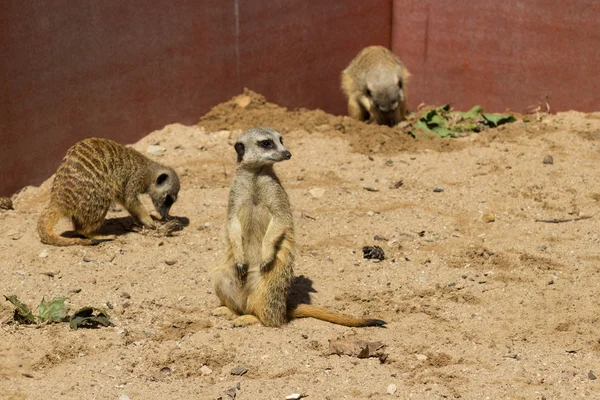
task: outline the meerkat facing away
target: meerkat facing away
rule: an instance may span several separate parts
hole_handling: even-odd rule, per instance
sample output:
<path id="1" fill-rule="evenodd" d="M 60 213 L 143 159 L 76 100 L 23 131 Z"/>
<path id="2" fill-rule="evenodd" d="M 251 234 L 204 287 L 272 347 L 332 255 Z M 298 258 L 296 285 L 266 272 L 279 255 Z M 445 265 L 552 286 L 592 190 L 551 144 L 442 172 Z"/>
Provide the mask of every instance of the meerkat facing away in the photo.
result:
<path id="1" fill-rule="evenodd" d="M 406 87 L 410 74 L 395 54 L 383 46 L 372 46 L 362 49 L 341 74 L 341 87 L 348 100 L 348 114 L 359 121 L 375 122 L 381 125 L 393 126 L 405 119 L 407 110 Z"/>
<path id="2" fill-rule="evenodd" d="M 97 234 L 113 201 L 121 203 L 133 217 L 146 227 L 152 228 L 156 226 L 146 209 L 138 198 L 139 194 L 149 194 L 156 209 L 162 218 L 166 218 L 173 203 L 177 200 L 180 184 L 178 176 L 172 168 L 156 163 L 135 150 L 107 139 L 91 138 L 78 142 L 68 150 L 56 173 L 51 191 L 50 203 L 40 216 L 37 227 L 42 243 L 60 246 L 97 244 L 99 240 L 115 239 L 114 235 L 104 236 Z M 72 221 L 75 231 L 86 238 L 67 238 L 57 235 L 53 229 L 59 219 L 64 216 L 69 217 Z"/>
<path id="3" fill-rule="evenodd" d="M 288 296 L 293 277 L 293 268 L 296 252 L 292 211 L 287 194 L 273 169 L 273 164 L 291 158 L 291 153 L 284 147 L 281 135 L 271 128 L 256 128 L 245 131 L 234 145 L 237 157 L 236 175 L 231 187 L 228 205 L 226 231 L 226 261 L 216 268 L 213 278 L 215 291 L 223 306 L 215 309 L 215 314 L 231 313 L 239 315 L 234 321 L 234 326 L 244 326 L 259 322 L 266 326 L 278 327 L 293 318 L 310 317 L 347 326 L 384 326 L 384 321 L 372 319 L 354 318 L 305 304 L 293 305 L 288 303 Z"/>

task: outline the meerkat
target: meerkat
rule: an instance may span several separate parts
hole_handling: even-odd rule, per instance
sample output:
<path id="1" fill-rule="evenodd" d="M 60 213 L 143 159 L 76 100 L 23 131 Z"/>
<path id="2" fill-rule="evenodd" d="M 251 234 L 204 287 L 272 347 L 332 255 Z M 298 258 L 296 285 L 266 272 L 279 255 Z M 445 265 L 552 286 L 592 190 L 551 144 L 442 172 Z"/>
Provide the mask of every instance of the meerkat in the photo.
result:
<path id="1" fill-rule="evenodd" d="M 342 325 L 355 327 L 384 325 L 385 321 L 351 317 L 306 304 L 293 305 L 287 300 L 293 278 L 293 269 L 296 252 L 293 218 L 288 196 L 273 169 L 275 163 L 290 159 L 292 155 L 285 147 L 281 135 L 271 128 L 254 128 L 243 133 L 234 145 L 237 156 L 236 173 L 230 191 L 227 213 L 225 262 L 216 268 L 213 277 L 215 291 L 222 305 L 214 311 L 215 315 L 232 314 L 238 316 L 234 320 L 234 326 L 245 326 L 260 322 L 265 326 L 278 327 L 295 318 L 310 317 Z"/>
<path id="2" fill-rule="evenodd" d="M 369 123 L 374 122 L 381 125 L 393 126 L 405 119 L 407 110 L 406 88 L 410 74 L 396 55 L 386 48 L 381 46 L 372 46 L 362 49 L 341 74 L 341 87 L 348 100 L 348 114 L 355 119 Z"/>
<path id="3" fill-rule="evenodd" d="M 145 227 L 152 228 L 157 226 L 139 199 L 140 194 L 149 194 L 156 209 L 163 220 L 167 217 L 171 207 L 177 198 L 180 187 L 179 177 L 173 169 L 155 162 L 135 150 L 107 139 L 95 138 L 88 138 L 77 143 L 68 150 L 57 171 L 52 185 L 50 202 L 39 218 L 37 228 L 42 243 L 59 246 L 80 245 L 92 245 L 104 240 L 115 239 L 114 235 L 104 236 L 97 234 L 113 201 L 121 203 L 132 216 Z M 68 238 L 57 235 L 53 228 L 62 216 L 70 217 L 76 232 L 86 238 Z"/>

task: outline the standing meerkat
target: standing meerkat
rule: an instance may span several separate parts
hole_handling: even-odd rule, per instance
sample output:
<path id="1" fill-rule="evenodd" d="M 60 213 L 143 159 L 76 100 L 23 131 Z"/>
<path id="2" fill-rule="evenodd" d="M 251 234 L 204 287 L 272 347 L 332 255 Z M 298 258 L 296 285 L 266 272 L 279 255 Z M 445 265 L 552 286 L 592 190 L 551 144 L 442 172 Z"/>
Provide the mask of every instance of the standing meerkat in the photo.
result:
<path id="1" fill-rule="evenodd" d="M 381 125 L 393 126 L 405 119 L 407 110 L 406 87 L 410 74 L 395 54 L 383 46 L 372 46 L 362 49 L 341 74 L 341 87 L 348 100 L 348 114 L 359 121 L 375 122 Z"/>
<path id="2" fill-rule="evenodd" d="M 293 277 L 293 268 L 296 252 L 292 211 L 287 194 L 273 169 L 273 164 L 291 158 L 291 153 L 284 147 L 281 135 L 271 128 L 256 128 L 245 131 L 234 145 L 237 157 L 236 175 L 231 187 L 227 213 L 225 262 L 216 269 L 213 277 L 214 287 L 222 306 L 215 310 L 215 315 L 232 313 L 239 316 L 234 320 L 234 326 L 245 326 L 259 322 L 266 326 L 278 327 L 294 318 L 311 317 L 341 325 L 357 327 L 385 325 L 384 321 L 374 319 L 354 318 L 305 304 L 293 305 L 288 303 L 288 296 Z"/>
<path id="3" fill-rule="evenodd" d="M 97 244 L 99 240 L 115 239 L 115 235 L 103 236 L 97 234 L 113 201 L 121 203 L 133 217 L 146 227 L 154 229 L 155 223 L 137 196 L 148 192 L 156 209 L 163 219 L 167 217 L 171 207 L 176 200 L 180 187 L 178 175 L 172 168 L 154 162 L 137 151 L 107 139 L 90 138 L 78 142 L 68 150 L 56 173 L 51 191 L 50 203 L 39 218 L 37 228 L 42 243 L 60 246 Z M 62 216 L 68 217 L 72 220 L 75 231 L 86 238 L 66 238 L 58 235 L 52 230 Z"/>

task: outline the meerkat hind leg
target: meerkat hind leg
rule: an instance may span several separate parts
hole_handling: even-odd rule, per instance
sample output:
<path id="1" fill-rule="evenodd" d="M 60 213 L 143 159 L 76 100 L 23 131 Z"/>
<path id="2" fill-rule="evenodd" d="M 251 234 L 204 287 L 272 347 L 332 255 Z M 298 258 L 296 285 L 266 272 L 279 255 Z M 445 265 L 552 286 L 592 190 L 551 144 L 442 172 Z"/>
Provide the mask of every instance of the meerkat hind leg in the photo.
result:
<path id="1" fill-rule="evenodd" d="M 253 325 L 261 322 L 260 321 L 256 316 L 250 314 L 246 314 L 238 317 L 234 319 L 233 324 L 234 327 L 243 327 Z"/>
<path id="2" fill-rule="evenodd" d="M 219 317 L 223 317 L 229 319 L 233 319 L 239 315 L 230 309 L 226 306 L 220 306 L 216 308 L 211 312 L 211 315 Z"/>

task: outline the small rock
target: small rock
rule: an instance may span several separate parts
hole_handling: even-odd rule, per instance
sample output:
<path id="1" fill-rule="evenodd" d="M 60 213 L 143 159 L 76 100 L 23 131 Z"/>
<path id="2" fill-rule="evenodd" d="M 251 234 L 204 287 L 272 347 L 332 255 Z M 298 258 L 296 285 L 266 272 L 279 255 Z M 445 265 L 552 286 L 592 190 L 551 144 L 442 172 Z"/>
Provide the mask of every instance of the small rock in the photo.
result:
<path id="1" fill-rule="evenodd" d="M 220 138 L 229 139 L 231 136 L 231 131 L 227 130 L 222 130 L 214 132 L 213 133 L 214 135 Z"/>
<path id="2" fill-rule="evenodd" d="M 91 259 L 86 256 L 84 256 L 83 259 L 84 262 L 90 262 L 95 261 Z"/>
<path id="3" fill-rule="evenodd" d="M 149 145 L 146 152 L 152 155 L 157 155 L 165 152 L 166 150 L 166 149 L 160 146 L 156 145 Z"/>
<path id="4" fill-rule="evenodd" d="M 126 292 L 122 292 L 120 295 L 121 298 L 127 299 L 131 299 L 131 295 L 130 294 Z"/>
<path id="5" fill-rule="evenodd" d="M 325 189 L 323 188 L 314 188 L 308 191 L 313 198 L 319 198 L 323 196 L 325 192 Z"/>
<path id="6" fill-rule="evenodd" d="M 233 375 L 241 376 L 247 373 L 248 372 L 248 368 L 244 366 L 240 365 L 232 369 L 230 373 Z"/>
<path id="7" fill-rule="evenodd" d="M 385 254 L 383 250 L 380 246 L 364 246 L 362 250 L 363 252 L 363 257 L 366 259 L 373 259 L 381 261 L 385 259 Z"/>
<path id="8" fill-rule="evenodd" d="M 252 101 L 251 97 L 246 95 L 239 95 L 241 96 L 237 96 L 234 101 L 240 108 L 246 108 Z"/>
<path id="9" fill-rule="evenodd" d="M 120 394 L 119 400 L 130 400 L 129 396 L 126 394 L 122 394 L 121 396 Z"/>
<path id="10" fill-rule="evenodd" d="M 426 355 L 422 354 L 416 354 L 415 357 L 420 361 L 424 361 L 428 359 L 428 357 Z"/>
<path id="11" fill-rule="evenodd" d="M 19 275 L 25 275 L 25 271 L 23 270 L 16 270 L 15 273 Z"/>
<path id="12" fill-rule="evenodd" d="M 45 248 L 39 255 L 40 258 L 47 258 L 48 256 L 48 252 Z"/>
<path id="13" fill-rule="evenodd" d="M 169 260 L 165 260 L 165 264 L 167 264 L 169 266 L 175 265 L 177 262 L 177 260 L 173 259 L 167 259 Z"/>
<path id="14" fill-rule="evenodd" d="M 547 155 L 543 160 L 543 164 L 545 164 L 549 165 L 553 164 L 553 157 L 551 155 Z"/>
<path id="15" fill-rule="evenodd" d="M 495 214 L 493 213 L 485 213 L 487 214 L 483 214 L 482 218 L 485 223 L 490 223 L 495 221 Z"/>
<path id="16" fill-rule="evenodd" d="M 590 370 L 588 373 L 588 378 L 591 380 L 596 380 L 597 378 L 595 374 Z"/>
<path id="17" fill-rule="evenodd" d="M 404 183 L 403 180 L 398 180 L 400 181 L 395 182 L 393 186 L 393 187 L 397 189 L 403 186 Z"/>
<path id="18" fill-rule="evenodd" d="M 203 365 L 200 370 L 200 371 L 203 376 L 207 376 L 211 374 L 212 373 L 212 369 L 205 365 Z"/>
<path id="19" fill-rule="evenodd" d="M 307 395 L 296 393 L 294 393 L 286 396 L 286 400 L 296 400 L 301 399 L 308 396 L 305 396 Z"/>
<path id="20" fill-rule="evenodd" d="M 392 395 L 397 391 L 397 387 L 396 385 L 392 383 L 393 384 L 389 384 L 387 388 L 387 393 L 391 395 Z"/>
<path id="21" fill-rule="evenodd" d="M 444 189 L 437 187 L 433 189 L 433 192 L 438 193 L 443 192 L 444 190 Z"/>

